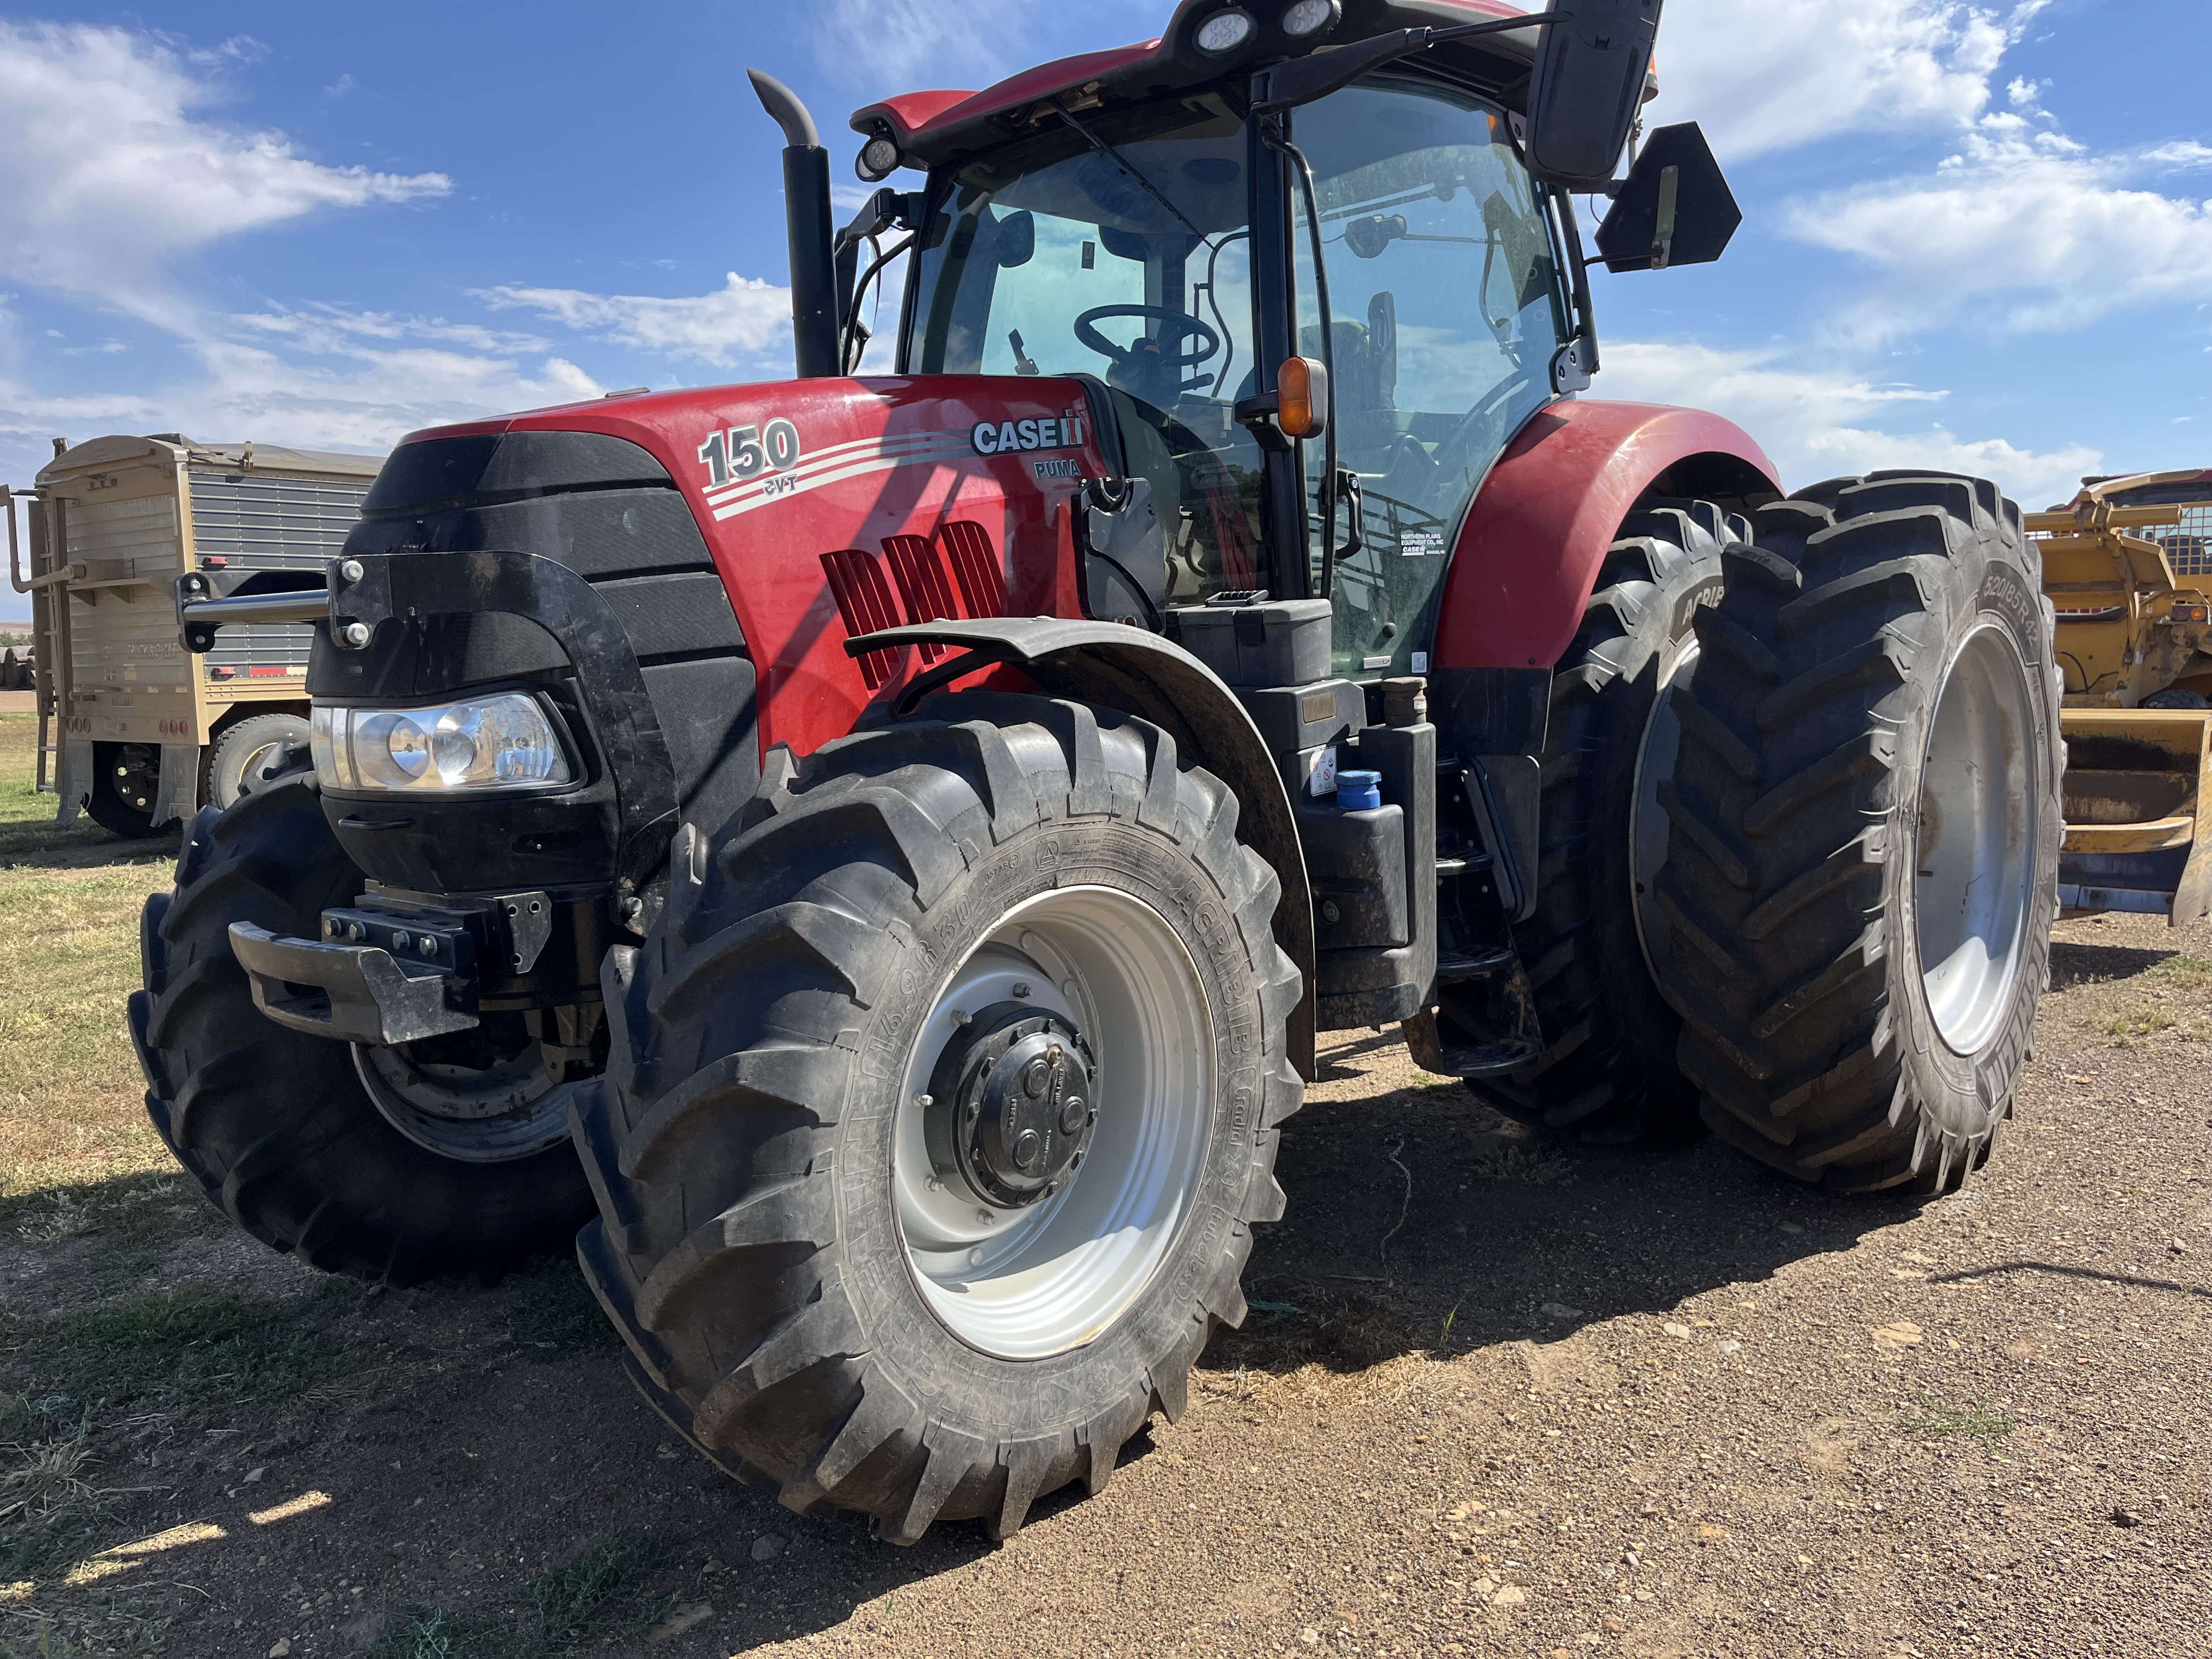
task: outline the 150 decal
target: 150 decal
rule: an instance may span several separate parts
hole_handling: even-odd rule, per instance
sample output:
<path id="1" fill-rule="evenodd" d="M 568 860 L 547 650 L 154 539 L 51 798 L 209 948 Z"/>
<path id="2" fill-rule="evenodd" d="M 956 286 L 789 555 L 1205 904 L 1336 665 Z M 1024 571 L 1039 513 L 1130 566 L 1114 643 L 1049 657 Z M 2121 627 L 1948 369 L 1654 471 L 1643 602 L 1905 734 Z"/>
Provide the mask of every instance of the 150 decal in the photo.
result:
<path id="1" fill-rule="evenodd" d="M 716 431 L 698 448 L 698 459 L 708 467 L 711 487 L 752 479 L 766 472 L 787 473 L 796 467 L 801 457 L 800 434 L 788 419 L 776 418 L 762 426 L 744 425 Z"/>

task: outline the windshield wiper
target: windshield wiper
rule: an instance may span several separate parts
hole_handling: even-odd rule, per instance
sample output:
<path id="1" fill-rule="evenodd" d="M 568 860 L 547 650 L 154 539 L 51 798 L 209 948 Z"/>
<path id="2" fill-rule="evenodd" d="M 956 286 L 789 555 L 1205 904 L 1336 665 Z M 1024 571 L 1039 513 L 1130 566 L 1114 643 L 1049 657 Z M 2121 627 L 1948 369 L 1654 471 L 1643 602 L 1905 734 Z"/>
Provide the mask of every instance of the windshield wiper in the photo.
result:
<path id="1" fill-rule="evenodd" d="M 1204 243 L 1207 238 L 1179 208 L 1117 149 L 1100 138 L 1058 101 L 1056 97 L 1046 100 L 1054 111 L 1097 151 L 1109 158 L 1179 220 L 1199 242 Z"/>

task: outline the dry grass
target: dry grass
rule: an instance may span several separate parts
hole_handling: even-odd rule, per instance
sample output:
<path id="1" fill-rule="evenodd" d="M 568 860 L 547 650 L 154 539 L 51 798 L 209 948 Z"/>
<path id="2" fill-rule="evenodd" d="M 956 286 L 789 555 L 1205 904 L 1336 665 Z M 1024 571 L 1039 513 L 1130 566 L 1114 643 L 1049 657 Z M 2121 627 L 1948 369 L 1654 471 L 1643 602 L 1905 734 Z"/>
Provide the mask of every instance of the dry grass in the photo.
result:
<path id="1" fill-rule="evenodd" d="M 2120 1012 L 2109 1021 L 2108 1033 L 2122 1045 L 2158 1034 L 2168 1034 L 2183 1040 L 2200 1040 L 2212 1036 L 2212 959 L 2189 955 L 2176 955 L 2142 975 L 2143 999 Z"/>
<path id="2" fill-rule="evenodd" d="M 125 999 L 138 982 L 136 916 L 147 895 L 171 883 L 175 838 L 124 842 L 88 824 L 55 825 L 56 798 L 33 792 L 36 718 L 0 714 L 0 927 L 14 969 L 0 1002 L 0 1203 L 40 1192 L 165 1167 L 167 1156 L 143 1116 L 141 1084 L 121 1016 Z M 40 1206 L 58 1237 L 70 1229 L 70 1219 L 51 1200 Z"/>

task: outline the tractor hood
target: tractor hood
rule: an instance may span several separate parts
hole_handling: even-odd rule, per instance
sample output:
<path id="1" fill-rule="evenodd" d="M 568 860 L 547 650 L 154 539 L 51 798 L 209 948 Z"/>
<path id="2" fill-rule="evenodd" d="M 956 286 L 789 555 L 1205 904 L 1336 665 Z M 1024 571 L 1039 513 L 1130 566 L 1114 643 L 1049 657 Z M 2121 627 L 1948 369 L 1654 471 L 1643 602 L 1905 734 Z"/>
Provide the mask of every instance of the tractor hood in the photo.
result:
<path id="1" fill-rule="evenodd" d="M 630 504 L 595 537 L 622 536 L 652 519 L 652 498 L 678 494 L 703 539 L 714 585 L 727 591 L 756 673 L 762 748 L 786 742 L 799 755 L 851 730 L 871 700 L 921 664 L 912 651 L 873 653 L 856 664 L 843 648 L 847 638 L 906 623 L 963 617 L 1083 614 L 1073 571 L 1073 505 L 1082 479 L 1114 474 L 1085 385 L 1072 379 L 937 375 L 922 378 L 818 378 L 611 398 L 415 433 L 396 452 L 364 510 L 386 520 L 455 501 L 518 503 L 591 494 Z M 597 546 L 526 550 L 593 568 L 592 580 L 621 615 L 625 553 Z"/>

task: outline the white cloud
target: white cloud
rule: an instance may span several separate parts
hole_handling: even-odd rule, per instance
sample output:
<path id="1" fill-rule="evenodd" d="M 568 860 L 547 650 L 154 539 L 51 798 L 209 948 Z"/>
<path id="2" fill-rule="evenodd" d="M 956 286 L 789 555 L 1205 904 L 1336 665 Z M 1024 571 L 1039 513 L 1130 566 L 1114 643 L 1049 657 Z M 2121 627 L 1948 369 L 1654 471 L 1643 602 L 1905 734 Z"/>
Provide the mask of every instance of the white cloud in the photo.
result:
<path id="1" fill-rule="evenodd" d="M 222 94 L 207 70 L 241 52 L 230 47 L 187 57 L 142 33 L 87 26 L 0 22 L 0 276 L 94 299 L 128 313 L 176 325 L 181 313 L 165 273 L 176 257 L 228 236 L 296 218 L 319 209 L 405 202 L 447 193 L 451 182 L 441 173 L 405 175 L 325 167 L 298 155 L 283 134 L 234 131 L 203 118 Z"/>
<path id="2" fill-rule="evenodd" d="M 547 349 L 548 343 L 541 337 L 436 318 L 427 319 L 352 310 L 325 304 L 310 304 L 298 308 L 278 307 L 268 312 L 238 315 L 228 320 L 261 337 L 286 339 L 316 351 L 343 350 L 357 341 L 430 340 L 487 352 L 526 352 Z"/>
<path id="3" fill-rule="evenodd" d="M 1979 117 L 1991 100 L 1990 79 L 2005 52 L 2045 0 L 1991 9 L 1936 0 L 1677 0 L 1667 10 L 1657 51 L 1662 97 L 1653 107 L 1654 123 L 1698 119 L 1724 160 L 1740 159 L 1854 131 L 1953 128 Z"/>
<path id="4" fill-rule="evenodd" d="M 587 333 L 615 343 L 724 367 L 757 366 L 763 355 L 790 334 L 790 290 L 729 272 L 723 289 L 703 295 L 672 298 L 630 295 L 602 295 L 580 290 L 507 285 L 474 293 L 494 309 L 528 309 L 578 332 Z"/>
<path id="5" fill-rule="evenodd" d="M 808 9 L 816 56 L 822 70 L 855 92 L 861 105 L 912 90 L 951 88 L 982 88 L 1034 64 L 1033 27 L 1043 9 L 1033 0 L 967 0 L 960 5 L 944 0 L 818 0 Z M 1172 8 L 1167 0 L 1087 0 L 1083 7 L 1064 9 L 1066 17 L 1079 15 L 1103 35 L 1091 37 L 1099 45 L 1113 44 L 1113 31 L 1124 29 L 1131 40 L 1158 36 Z M 842 125 L 830 112 L 818 109 L 816 115 L 831 125 Z"/>
<path id="6" fill-rule="evenodd" d="M 26 484 L 51 453 L 46 440 L 56 433 L 78 441 L 106 432 L 175 430 L 210 442 L 252 439 L 297 447 L 380 451 L 421 427 L 600 397 L 605 389 L 573 362 L 547 356 L 527 366 L 516 356 L 384 343 L 334 327 L 287 337 L 283 354 L 245 339 L 203 337 L 189 346 L 201 372 L 191 380 L 142 392 L 51 396 L 0 378 L 0 480 Z"/>
<path id="7" fill-rule="evenodd" d="M 1034 8 L 1031 0 L 971 0 L 966 4 L 951 7 L 938 0 L 829 0 L 814 9 L 814 46 L 822 68 L 835 76 L 863 79 L 878 86 L 867 101 L 927 86 L 982 88 L 1023 64 Z"/>
<path id="8" fill-rule="evenodd" d="M 2015 116 L 1989 117 L 1931 175 L 1868 184 L 1793 205 L 1783 223 L 1795 238 L 1872 263 L 1883 276 L 1838 321 L 1844 333 L 1869 343 L 1942 325 L 1971 306 L 1983 321 L 2016 331 L 2076 329 L 2118 308 L 2212 300 L 2212 205 L 2142 187 L 2147 175 L 2212 167 L 2212 149 L 2192 143 L 2169 143 L 2130 154 L 2094 155 L 2055 132 L 2027 131 Z"/>
<path id="9" fill-rule="evenodd" d="M 1851 373 L 1788 367 L 1778 352 L 1727 351 L 1698 345 L 1612 343 L 1605 345 L 1596 396 L 1706 408 L 1735 422 L 1759 442 L 1777 465 L 1786 488 L 1799 488 L 1821 479 L 1895 467 L 1922 466 L 1992 478 L 2031 510 L 2071 498 L 2080 476 L 2100 470 L 2102 453 L 2083 445 L 2045 453 L 2026 450 L 2002 438 L 1964 439 L 1936 420 L 1917 430 L 1890 431 L 1899 417 L 1942 404 L 1948 392 L 1875 382 Z"/>

